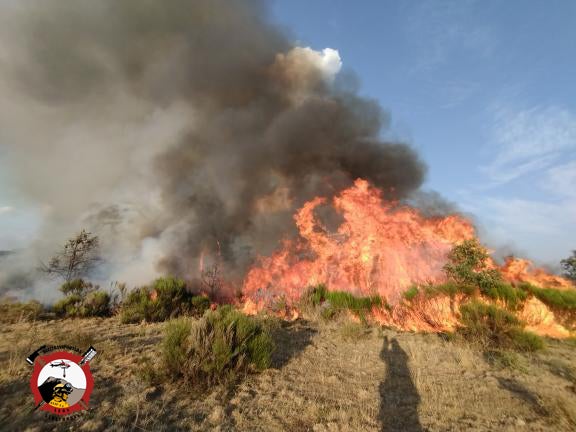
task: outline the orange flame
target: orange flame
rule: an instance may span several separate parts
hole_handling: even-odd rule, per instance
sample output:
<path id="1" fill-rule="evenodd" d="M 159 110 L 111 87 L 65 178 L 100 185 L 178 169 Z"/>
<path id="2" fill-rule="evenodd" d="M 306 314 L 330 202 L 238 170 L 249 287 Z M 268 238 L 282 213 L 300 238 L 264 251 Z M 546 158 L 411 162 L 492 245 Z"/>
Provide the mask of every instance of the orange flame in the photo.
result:
<path id="1" fill-rule="evenodd" d="M 402 292 L 414 283 L 438 282 L 443 280 L 442 268 L 445 263 L 447 254 L 454 243 L 473 237 L 476 233 L 468 220 L 456 215 L 440 218 L 425 218 L 415 209 L 384 201 L 379 190 L 371 186 L 366 181 L 359 179 L 349 188 L 343 191 L 331 201 L 332 207 L 344 220 L 335 232 L 330 232 L 315 215 L 315 210 L 328 202 L 325 198 L 318 197 L 306 203 L 296 214 L 294 218 L 301 237 L 297 242 L 285 240 L 281 249 L 269 257 L 262 257 L 246 276 L 243 289 L 245 295 L 255 301 L 267 301 L 276 296 L 283 296 L 289 301 L 298 300 L 308 286 L 324 283 L 333 290 L 343 290 L 365 295 L 379 295 L 391 302 L 396 302 Z"/>
<path id="2" fill-rule="evenodd" d="M 428 298 L 418 295 L 410 303 L 401 299 L 401 294 L 412 285 L 444 282 L 446 277 L 443 268 L 447 261 L 448 252 L 457 244 L 476 235 L 472 224 L 460 214 L 437 218 L 426 218 L 416 209 L 383 200 L 381 192 L 363 180 L 359 179 L 329 202 L 326 198 L 317 197 L 304 204 L 294 217 L 300 236 L 298 240 L 284 240 L 279 250 L 268 257 L 261 257 L 246 275 L 243 286 L 244 302 L 242 311 L 250 315 L 267 308 L 283 319 L 295 319 L 299 316 L 295 306 L 307 287 L 323 283 L 331 290 L 347 291 L 359 295 L 379 295 L 394 307 L 373 307 L 370 318 L 375 322 L 410 331 L 453 331 L 459 324 L 459 308 L 464 298 L 443 296 Z M 535 285 L 568 289 L 572 286 L 570 281 L 532 266 L 529 261 L 510 257 L 501 268 L 490 257 L 488 266 L 499 269 L 505 279 L 512 283 L 528 282 Z M 519 313 L 520 318 L 526 322 L 528 328 L 539 333 L 555 337 L 565 337 L 570 333 L 560 324 L 552 311 L 536 298 L 530 298 Z M 318 216 L 317 209 L 328 206 L 339 215 L 342 221 L 336 230 L 330 231 Z M 278 311 L 271 306 L 280 299 L 283 306 Z"/>
<path id="3" fill-rule="evenodd" d="M 542 287 L 551 287 L 561 289 L 569 289 L 573 288 L 572 283 L 568 280 L 559 276 L 550 274 L 543 269 L 533 267 L 533 264 L 529 260 L 512 257 L 508 257 L 500 270 L 506 280 L 514 283 L 525 282 Z"/>

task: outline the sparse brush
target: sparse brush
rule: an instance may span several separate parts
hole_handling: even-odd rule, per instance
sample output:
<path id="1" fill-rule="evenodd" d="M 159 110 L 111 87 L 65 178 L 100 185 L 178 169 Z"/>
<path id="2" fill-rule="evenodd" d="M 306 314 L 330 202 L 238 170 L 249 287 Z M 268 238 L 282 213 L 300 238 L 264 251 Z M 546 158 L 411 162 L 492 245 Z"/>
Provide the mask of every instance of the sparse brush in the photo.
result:
<path id="1" fill-rule="evenodd" d="M 7 300 L 2 300 L 0 303 L 0 323 L 6 324 L 11 323 L 15 323 L 23 321 L 33 321 L 40 318 L 44 310 L 43 306 L 38 301 L 31 301 L 24 303 Z"/>
<path id="2" fill-rule="evenodd" d="M 262 370 L 270 366 L 273 347 L 272 339 L 266 327 L 259 322 L 258 318 L 247 316 L 228 306 L 223 306 L 214 311 L 207 312 L 201 319 L 194 323 L 186 319 L 173 320 L 167 324 L 162 351 L 167 375 L 172 378 L 182 378 L 193 383 L 207 385 L 232 379 L 240 374 L 255 370 Z"/>
<path id="3" fill-rule="evenodd" d="M 544 348 L 544 342 L 540 337 L 523 329 L 523 323 L 515 316 L 511 313 L 495 306 L 474 301 L 469 303 L 462 305 L 460 309 L 462 315 L 461 319 L 463 326 L 459 331 L 466 339 L 479 344 L 487 349 L 507 348 L 522 351 L 535 351 Z"/>

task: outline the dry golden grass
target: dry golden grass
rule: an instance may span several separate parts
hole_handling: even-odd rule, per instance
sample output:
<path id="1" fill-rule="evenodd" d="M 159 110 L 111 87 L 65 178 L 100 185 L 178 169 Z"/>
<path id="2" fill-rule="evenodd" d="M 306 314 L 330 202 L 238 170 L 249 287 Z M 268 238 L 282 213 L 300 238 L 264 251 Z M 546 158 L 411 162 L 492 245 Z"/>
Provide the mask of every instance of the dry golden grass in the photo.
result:
<path id="1" fill-rule="evenodd" d="M 164 323 L 123 325 L 117 318 L 8 323 L 0 331 L 0 430 L 60 431 L 63 423 L 46 423 L 43 414 L 29 412 L 33 402 L 29 387 L 30 368 L 24 358 L 38 346 L 46 343 L 71 344 L 83 349 L 91 343 L 100 351 L 92 365 L 95 383 L 90 412 L 80 421 L 65 424 L 71 430 L 98 431 L 110 430 L 159 431 L 165 430 L 276 431 L 348 431 L 417 430 L 444 431 L 449 430 L 572 431 L 576 426 L 575 347 L 563 342 L 549 341 L 547 351 L 535 354 L 517 354 L 521 369 L 491 362 L 482 353 L 461 342 L 449 342 L 436 335 L 405 333 L 366 327 L 347 322 L 299 321 L 277 325 L 273 332 L 278 347 L 273 359 L 273 367 L 232 386 L 215 386 L 202 394 L 192 393 L 187 387 L 176 384 L 152 383 L 142 377 L 140 359 L 147 355 L 153 367 L 158 358 Z"/>

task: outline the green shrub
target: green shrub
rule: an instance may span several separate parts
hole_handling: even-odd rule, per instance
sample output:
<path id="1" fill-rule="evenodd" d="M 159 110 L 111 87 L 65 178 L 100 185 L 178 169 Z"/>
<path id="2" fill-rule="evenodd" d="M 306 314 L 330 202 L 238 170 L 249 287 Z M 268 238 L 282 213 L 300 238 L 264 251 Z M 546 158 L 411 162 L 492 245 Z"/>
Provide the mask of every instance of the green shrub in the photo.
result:
<path id="1" fill-rule="evenodd" d="M 111 315 L 111 298 L 109 294 L 103 291 L 100 290 L 89 293 L 83 301 L 81 308 L 81 316 L 86 317 L 105 317 Z"/>
<path id="2" fill-rule="evenodd" d="M 57 316 L 62 318 L 65 317 L 76 317 L 80 316 L 80 312 L 82 304 L 82 297 L 77 294 L 71 294 L 55 303 L 52 308 L 56 315 Z"/>
<path id="3" fill-rule="evenodd" d="M 39 319 L 44 310 L 43 306 L 38 301 L 31 301 L 24 303 L 4 299 L 0 303 L 0 323 L 16 323 L 22 321 L 32 321 Z"/>
<path id="4" fill-rule="evenodd" d="M 68 317 L 102 317 L 110 315 L 110 297 L 108 293 L 99 290 L 97 291 L 92 291 L 84 298 L 78 294 L 70 294 L 54 304 L 52 308 L 56 315 L 61 318 Z"/>
<path id="5" fill-rule="evenodd" d="M 209 311 L 199 320 L 193 323 L 185 319 L 174 320 L 167 324 L 162 350 L 163 358 L 167 374 L 170 378 L 182 378 L 192 383 L 203 385 L 208 385 L 233 379 L 240 374 L 255 370 L 262 370 L 269 367 L 274 346 L 268 330 L 256 317 L 247 316 L 228 306 L 219 307 L 216 311 Z"/>
<path id="6" fill-rule="evenodd" d="M 455 282 L 459 285 L 471 285 L 477 287 L 481 290 L 485 290 L 501 280 L 501 274 L 495 269 L 489 268 L 488 263 L 489 254 L 485 248 L 475 239 L 470 239 L 463 242 L 452 249 L 448 255 L 448 263 L 444 266 L 444 270 L 449 279 Z"/>
<path id="7" fill-rule="evenodd" d="M 184 315 L 188 315 L 201 316 L 210 306 L 210 301 L 208 297 L 204 296 L 195 296 L 186 289 L 185 281 L 169 277 L 157 279 L 150 287 L 142 287 L 134 290 L 128 294 L 122 305 L 120 314 L 122 323 L 136 323 L 144 320 L 150 322 L 158 322 Z"/>
<path id="8" fill-rule="evenodd" d="M 523 329 L 523 323 L 515 316 L 511 313 L 495 306 L 474 301 L 461 306 L 461 320 L 464 327 L 459 330 L 462 335 L 467 339 L 484 347 L 489 349 L 508 348 L 523 351 L 535 351 L 543 348 L 544 344 L 540 337 Z"/>
<path id="9" fill-rule="evenodd" d="M 164 339 L 162 343 L 162 350 L 164 363 L 168 376 L 174 376 L 179 374 L 183 366 L 187 363 L 188 350 L 187 339 L 189 338 L 192 326 L 190 319 L 186 318 L 180 318 L 169 321 L 166 325 Z"/>
<path id="10" fill-rule="evenodd" d="M 137 323 L 146 319 L 149 315 L 148 311 L 151 307 L 150 291 L 147 287 L 143 287 L 132 290 L 127 296 L 121 307 L 120 318 L 121 316 L 121 322 L 126 323 Z"/>

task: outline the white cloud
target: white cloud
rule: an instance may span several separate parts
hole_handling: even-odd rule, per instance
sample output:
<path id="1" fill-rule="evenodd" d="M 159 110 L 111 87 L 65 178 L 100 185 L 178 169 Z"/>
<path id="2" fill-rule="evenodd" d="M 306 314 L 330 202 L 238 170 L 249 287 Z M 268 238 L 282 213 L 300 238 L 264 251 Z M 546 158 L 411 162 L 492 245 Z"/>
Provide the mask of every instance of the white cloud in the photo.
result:
<path id="1" fill-rule="evenodd" d="M 6 214 L 14 211 L 14 208 L 10 206 L 3 206 L 1 207 L 0 208 L 0 215 Z"/>
<path id="2" fill-rule="evenodd" d="M 576 199 L 567 199 L 556 202 L 547 202 L 536 200 L 528 200 L 515 198 L 489 197 L 475 196 L 473 200 L 462 203 L 463 209 L 481 215 L 482 223 L 487 239 L 496 244 L 514 244 L 527 251 L 531 257 L 541 262 L 556 262 L 568 255 L 570 251 L 576 246 L 576 232 L 573 227 L 576 220 Z"/>
<path id="3" fill-rule="evenodd" d="M 558 107 L 535 107 L 533 108 L 514 112 L 506 108 L 498 108 L 496 112 L 492 146 L 495 156 L 489 164 L 481 168 L 482 172 L 487 175 L 493 183 L 500 184 L 509 182 L 527 174 L 552 168 L 560 159 L 576 149 L 576 115 L 569 111 Z"/>

